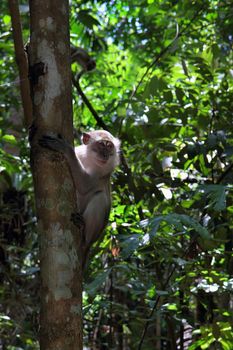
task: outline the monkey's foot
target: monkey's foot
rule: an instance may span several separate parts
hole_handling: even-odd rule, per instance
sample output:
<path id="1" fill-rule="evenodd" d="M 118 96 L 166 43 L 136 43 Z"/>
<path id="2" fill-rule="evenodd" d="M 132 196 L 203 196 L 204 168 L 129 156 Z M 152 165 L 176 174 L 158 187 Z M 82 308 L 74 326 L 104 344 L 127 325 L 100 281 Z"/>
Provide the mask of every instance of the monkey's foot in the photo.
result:
<path id="1" fill-rule="evenodd" d="M 83 231 L 85 226 L 85 222 L 83 217 L 80 213 L 76 212 L 74 213 L 72 213 L 71 216 L 70 220 L 72 221 L 74 225 L 78 227 L 79 229 Z"/>

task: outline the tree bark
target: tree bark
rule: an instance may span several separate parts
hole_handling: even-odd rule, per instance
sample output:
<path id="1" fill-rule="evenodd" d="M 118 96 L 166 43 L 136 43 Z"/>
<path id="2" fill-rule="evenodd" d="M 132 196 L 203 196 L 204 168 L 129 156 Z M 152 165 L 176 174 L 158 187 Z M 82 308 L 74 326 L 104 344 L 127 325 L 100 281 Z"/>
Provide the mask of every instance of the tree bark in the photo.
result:
<path id="1" fill-rule="evenodd" d="M 41 313 L 40 350 L 78 350 L 82 349 L 82 305 L 81 298 L 82 288 L 80 256 L 80 246 L 81 240 L 79 232 L 70 219 L 72 213 L 76 211 L 76 198 L 74 186 L 67 163 L 61 154 L 42 148 L 38 145 L 38 139 L 43 135 L 61 135 L 73 144 L 72 106 L 71 97 L 71 79 L 69 37 L 69 5 L 68 0 L 58 0 L 44 1 L 30 0 L 30 35 L 29 58 L 32 102 L 33 100 L 33 126 L 30 133 L 31 143 L 31 163 L 35 190 L 36 206 L 38 221 L 38 230 L 40 241 L 41 280 Z"/>

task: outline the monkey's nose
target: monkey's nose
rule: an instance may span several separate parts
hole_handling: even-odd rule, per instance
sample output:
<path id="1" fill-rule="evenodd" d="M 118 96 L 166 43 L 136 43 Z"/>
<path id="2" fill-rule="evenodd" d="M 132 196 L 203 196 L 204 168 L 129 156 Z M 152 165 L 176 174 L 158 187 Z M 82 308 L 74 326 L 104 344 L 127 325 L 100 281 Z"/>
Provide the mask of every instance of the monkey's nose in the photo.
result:
<path id="1" fill-rule="evenodd" d="M 103 158 L 106 160 L 108 160 L 109 156 L 108 152 L 104 152 L 103 154 Z"/>

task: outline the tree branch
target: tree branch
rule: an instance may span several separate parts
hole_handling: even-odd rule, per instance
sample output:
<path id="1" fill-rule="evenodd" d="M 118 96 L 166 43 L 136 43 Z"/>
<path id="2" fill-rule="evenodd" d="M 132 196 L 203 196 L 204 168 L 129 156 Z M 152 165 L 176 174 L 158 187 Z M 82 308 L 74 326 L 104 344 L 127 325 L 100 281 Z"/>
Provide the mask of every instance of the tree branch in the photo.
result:
<path id="1" fill-rule="evenodd" d="M 85 72 L 83 69 L 78 75 L 76 79 L 73 73 L 72 78 L 72 80 L 73 84 L 76 88 L 84 103 L 92 114 L 96 121 L 98 125 L 99 126 L 105 130 L 109 131 L 108 127 L 106 125 L 100 117 L 94 108 L 91 103 L 82 90 L 79 82 L 81 77 Z"/>
<path id="2" fill-rule="evenodd" d="M 27 128 L 31 125 L 32 121 L 32 104 L 30 92 L 30 86 L 28 76 L 28 63 L 26 54 L 24 48 L 21 25 L 19 8 L 18 4 L 18 0 L 8 0 L 9 9 L 11 17 L 12 24 L 13 36 L 15 51 L 16 62 L 19 70 L 20 85 L 20 89 L 22 102 L 24 113 L 24 123 Z"/>
<path id="3" fill-rule="evenodd" d="M 169 50 L 177 40 L 178 39 L 184 34 L 186 30 L 190 25 L 198 16 L 203 9 L 203 7 L 201 7 L 194 15 L 188 24 L 179 32 L 178 29 L 178 25 L 177 28 L 176 34 L 173 40 L 154 58 L 147 68 L 146 71 L 141 78 L 136 87 L 133 91 L 130 97 L 128 105 L 129 107 L 129 104 L 132 99 L 136 93 L 139 87 L 150 70 L 153 66 L 157 64 L 160 60 Z"/>

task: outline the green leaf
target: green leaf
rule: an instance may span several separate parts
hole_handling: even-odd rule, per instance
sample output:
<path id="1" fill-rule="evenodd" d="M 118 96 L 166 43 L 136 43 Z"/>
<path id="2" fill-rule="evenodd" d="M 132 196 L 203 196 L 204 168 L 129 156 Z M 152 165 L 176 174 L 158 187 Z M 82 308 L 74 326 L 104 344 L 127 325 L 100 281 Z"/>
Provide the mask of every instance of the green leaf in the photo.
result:
<path id="1" fill-rule="evenodd" d="M 177 230 L 183 231 L 185 227 L 188 228 L 194 229 L 203 239 L 210 239 L 210 235 L 207 229 L 203 226 L 197 221 L 191 217 L 187 215 L 181 214 L 177 214 L 173 213 L 175 214 L 168 214 L 168 215 L 164 217 L 164 221 L 165 221 L 170 224 L 174 225 Z"/>
<path id="2" fill-rule="evenodd" d="M 212 185 L 203 185 L 198 188 L 203 191 L 204 191 L 205 195 L 206 195 L 210 202 L 209 202 L 208 206 L 213 208 L 216 211 L 221 211 L 226 209 L 226 186 L 222 185 L 214 184 L 210 184 Z"/>
<path id="3" fill-rule="evenodd" d="M 85 290 L 91 295 L 95 295 L 97 291 L 105 282 L 107 278 L 108 277 L 111 270 L 106 270 L 108 271 L 102 271 L 96 275 L 91 283 L 85 285 Z"/>
<path id="4" fill-rule="evenodd" d="M 222 338 L 220 338 L 219 343 L 222 345 L 223 349 L 224 350 L 232 350 L 232 341 L 229 341 Z"/>
<path id="5" fill-rule="evenodd" d="M 13 145 L 16 145 L 17 143 L 17 141 L 14 135 L 4 135 L 2 138 L 2 140 Z"/>
<path id="6" fill-rule="evenodd" d="M 3 21 L 5 25 L 8 25 L 11 21 L 11 17 L 8 15 L 4 15 L 3 17 Z"/>
<path id="7" fill-rule="evenodd" d="M 177 231 L 186 232 L 188 228 L 189 229 L 193 229 L 204 239 L 210 239 L 210 235 L 207 229 L 203 226 L 197 221 L 188 215 L 172 213 L 167 215 L 161 216 L 156 217 L 150 220 L 150 223 L 151 229 L 150 233 L 152 237 L 155 236 L 159 228 L 161 221 L 165 222 L 169 225 L 173 225 Z"/>
<path id="8" fill-rule="evenodd" d="M 88 10 L 80 10 L 77 16 L 80 22 L 86 26 L 87 28 L 92 29 L 94 25 L 100 25 L 99 21 L 93 17 L 88 13 Z"/>
<path id="9" fill-rule="evenodd" d="M 157 233 L 158 230 L 160 226 L 161 221 L 163 220 L 163 216 L 160 216 L 156 217 L 150 220 L 150 228 L 151 226 L 150 233 L 151 237 L 154 237 Z"/>
<path id="10" fill-rule="evenodd" d="M 178 310 L 178 306 L 177 305 L 173 303 L 174 304 L 165 304 L 164 307 L 165 305 L 167 309 L 171 311 L 177 311 Z"/>
<path id="11" fill-rule="evenodd" d="M 122 243 L 122 253 L 121 251 L 122 256 L 126 258 L 130 256 L 139 246 L 141 241 L 141 238 L 142 236 L 138 234 L 132 234 L 126 238 Z"/>

